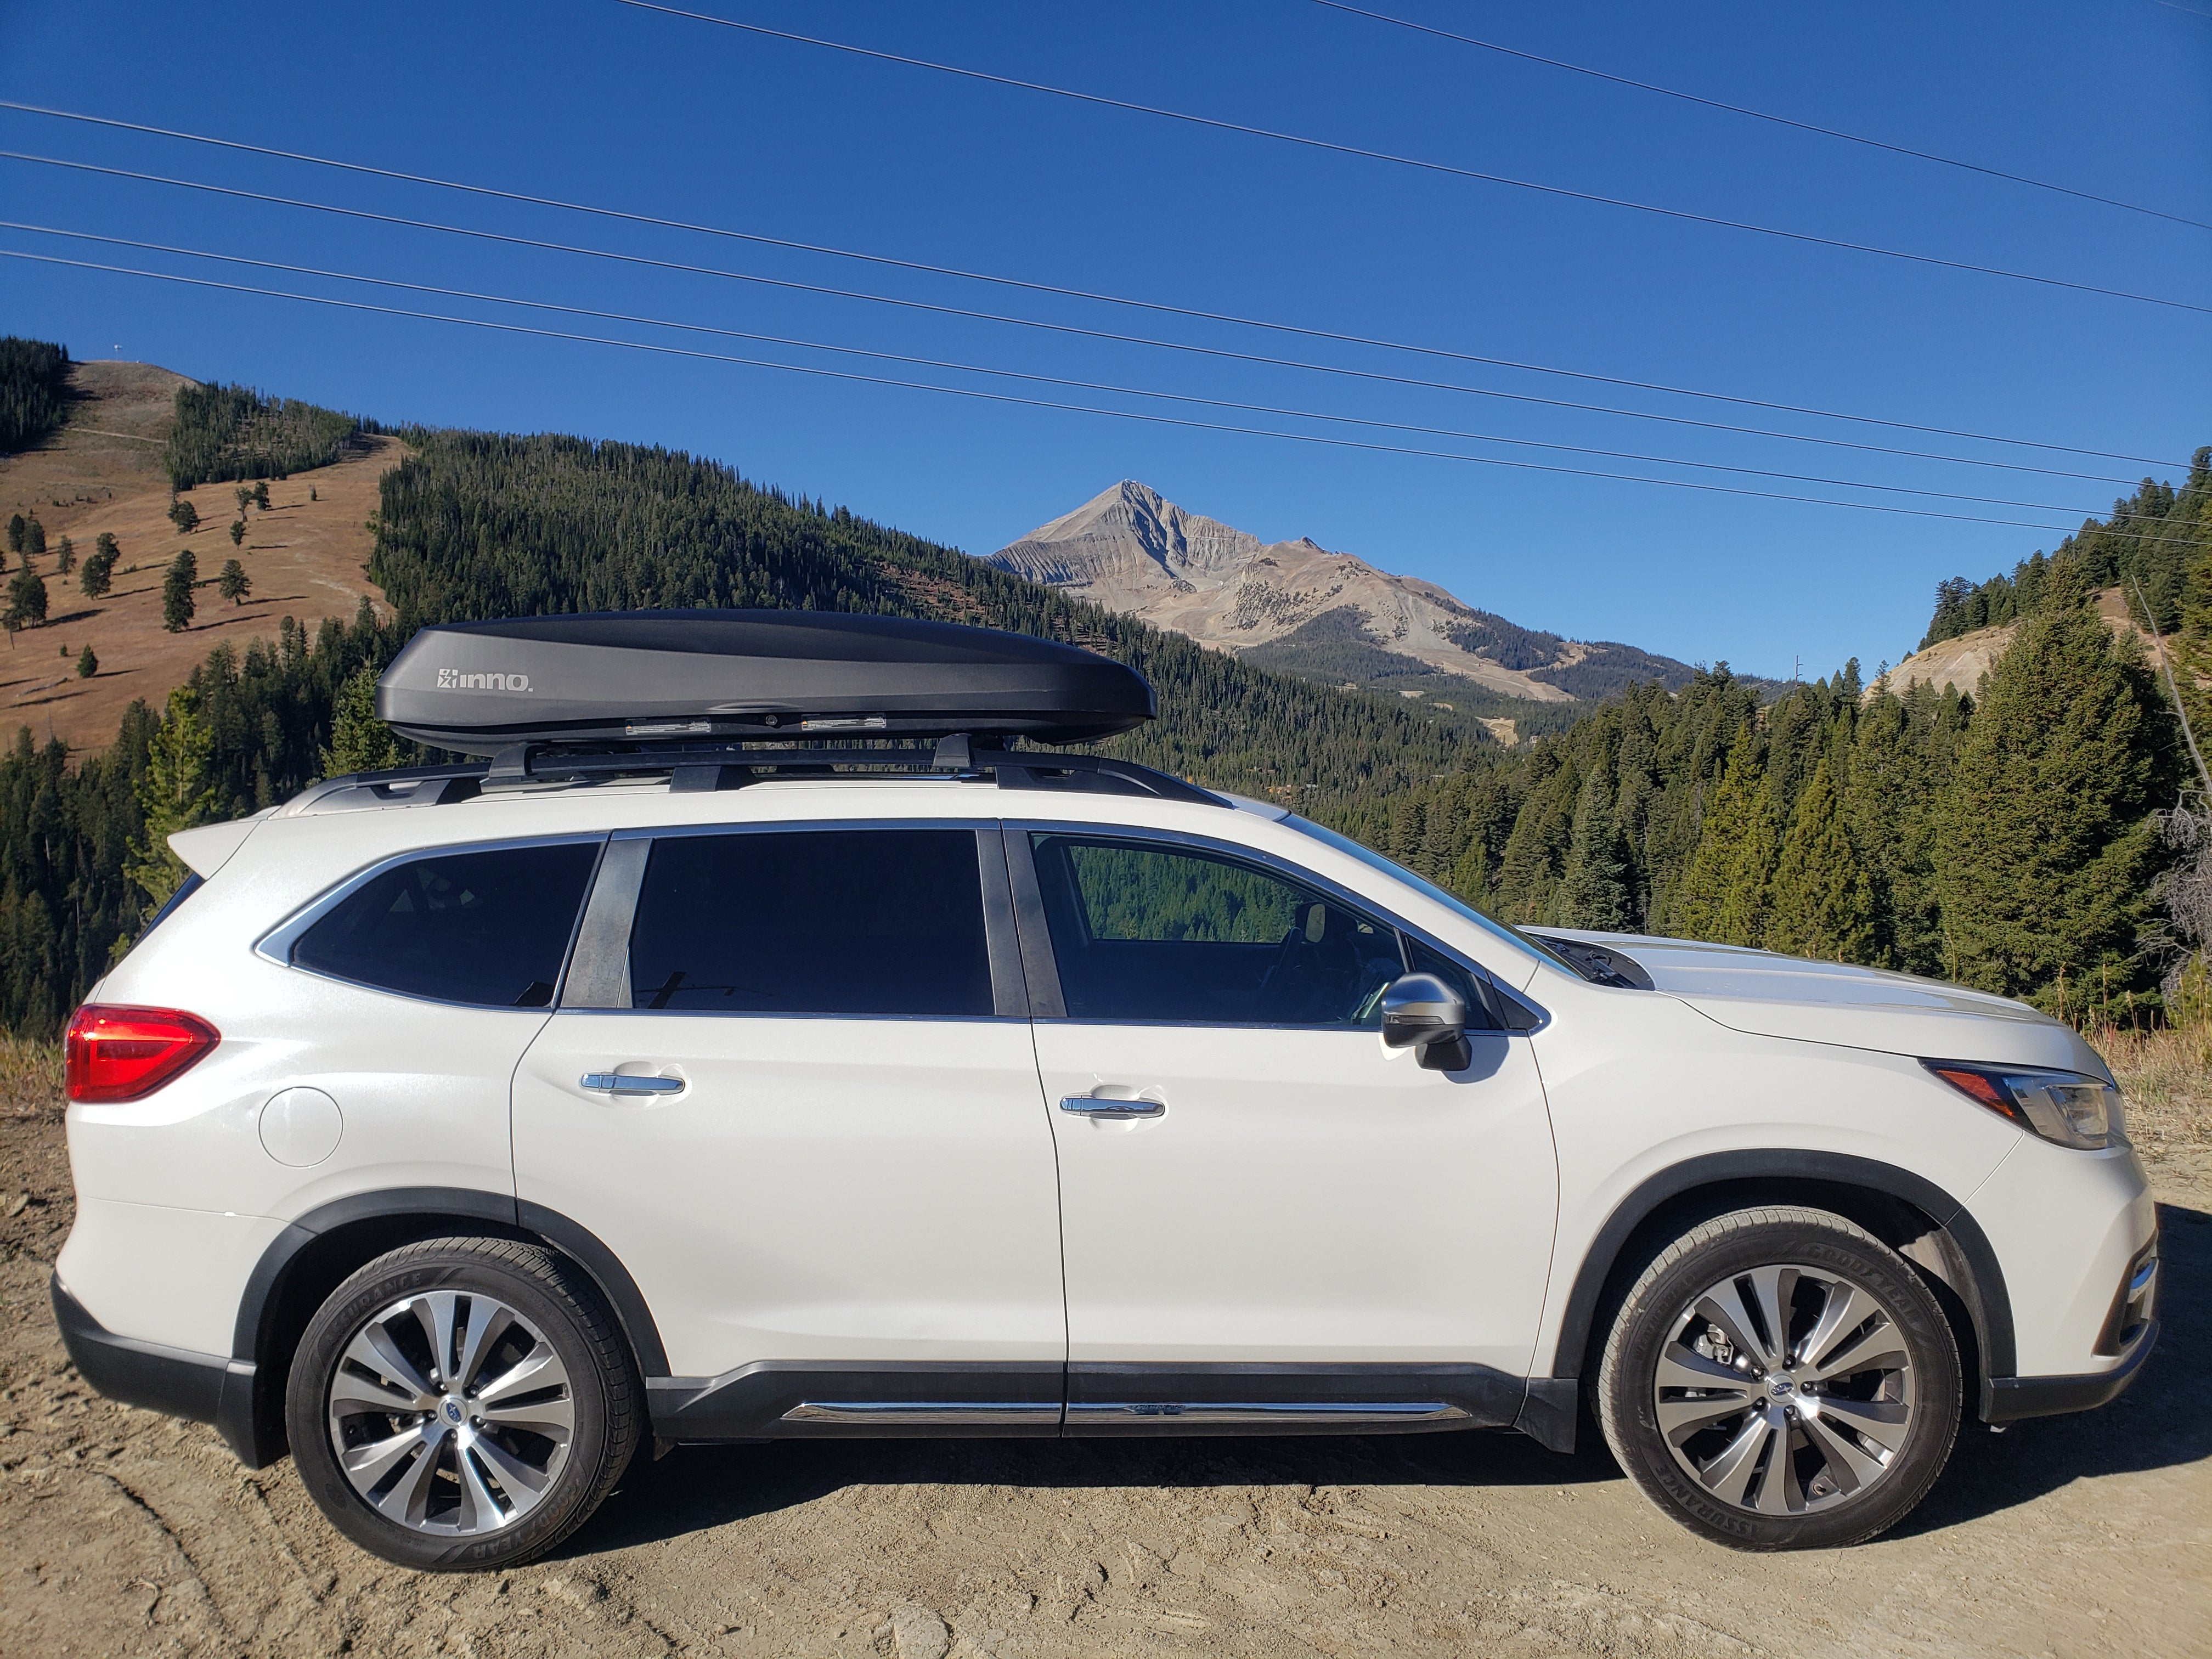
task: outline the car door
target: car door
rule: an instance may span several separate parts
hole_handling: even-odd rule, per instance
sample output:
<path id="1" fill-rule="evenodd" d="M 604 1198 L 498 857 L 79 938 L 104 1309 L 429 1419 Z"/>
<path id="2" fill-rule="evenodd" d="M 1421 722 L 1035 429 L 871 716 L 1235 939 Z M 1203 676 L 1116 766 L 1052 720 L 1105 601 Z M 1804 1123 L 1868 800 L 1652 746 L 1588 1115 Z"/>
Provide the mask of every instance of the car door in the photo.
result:
<path id="1" fill-rule="evenodd" d="M 653 1382 L 659 1433 L 723 1435 L 960 1425 L 987 1432 L 1057 1431 L 1065 1334 L 1052 1136 L 1036 1072 L 996 825 L 781 825 L 617 836 L 601 866 L 560 1006 L 517 1070 L 514 1113 L 517 1193 L 592 1231 L 629 1270 L 659 1327 L 674 1377 Z"/>
<path id="2" fill-rule="evenodd" d="M 1499 1030 L 1470 1031 L 1471 1064 L 1458 1072 L 1431 1071 L 1379 1040 L 1379 996 L 1409 966 L 1448 973 L 1477 993 L 1480 977 L 1372 908 L 1299 872 L 1237 850 L 1129 832 L 1031 825 L 1008 830 L 1042 1079 L 1058 1146 L 1070 1348 L 1070 1431 L 1194 1427 L 1504 1422 L 1518 1413 L 1536 1332 L 1556 1206 L 1556 1170 L 1541 1088 L 1527 1040 Z"/>

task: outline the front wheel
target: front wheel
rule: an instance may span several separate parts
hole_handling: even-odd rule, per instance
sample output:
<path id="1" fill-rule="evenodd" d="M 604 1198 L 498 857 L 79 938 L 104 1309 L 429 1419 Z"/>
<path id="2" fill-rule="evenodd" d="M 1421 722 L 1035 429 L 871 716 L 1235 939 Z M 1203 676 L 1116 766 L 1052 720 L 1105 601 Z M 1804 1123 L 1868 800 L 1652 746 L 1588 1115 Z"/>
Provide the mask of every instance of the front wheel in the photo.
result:
<path id="1" fill-rule="evenodd" d="M 1690 1529 L 1733 1547 L 1764 1550 L 1844 1546 L 1893 1526 L 1919 1503 L 1946 1463 L 1960 1419 L 1962 1380 L 1957 1346 L 1942 1309 L 1907 1261 L 1841 1216 L 1803 1208 L 1743 1210 L 1700 1224 L 1659 1255 L 1629 1291 L 1608 1339 L 1598 1381 L 1598 1414 L 1614 1455 L 1647 1495 Z"/>
<path id="2" fill-rule="evenodd" d="M 301 1480 L 324 1514 L 354 1542 L 392 1564 L 425 1571 L 513 1566 L 545 1552 L 584 1522 L 628 1466 L 641 1431 L 641 1394 L 627 1346 L 596 1288 L 572 1266 L 535 1245 L 500 1239 L 451 1239 L 409 1245 L 372 1261 L 341 1285 L 309 1322 L 287 1382 L 287 1428 Z"/>

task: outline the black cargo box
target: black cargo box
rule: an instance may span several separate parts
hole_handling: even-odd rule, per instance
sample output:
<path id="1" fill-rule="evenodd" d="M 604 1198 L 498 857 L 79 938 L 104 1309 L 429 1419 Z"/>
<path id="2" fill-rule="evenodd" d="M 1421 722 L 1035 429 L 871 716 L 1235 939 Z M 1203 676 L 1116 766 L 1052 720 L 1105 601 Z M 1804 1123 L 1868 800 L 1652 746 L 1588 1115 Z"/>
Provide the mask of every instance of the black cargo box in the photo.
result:
<path id="1" fill-rule="evenodd" d="M 797 738 L 934 738 L 959 732 L 1066 744 L 1130 730 L 1156 713 L 1151 685 L 1132 668 L 1079 647 L 995 629 L 867 615 L 774 611 L 664 611 L 538 617 L 432 626 L 418 632 L 380 678 L 376 712 L 403 736 L 458 752 L 492 755 L 521 743 L 671 744 Z"/>

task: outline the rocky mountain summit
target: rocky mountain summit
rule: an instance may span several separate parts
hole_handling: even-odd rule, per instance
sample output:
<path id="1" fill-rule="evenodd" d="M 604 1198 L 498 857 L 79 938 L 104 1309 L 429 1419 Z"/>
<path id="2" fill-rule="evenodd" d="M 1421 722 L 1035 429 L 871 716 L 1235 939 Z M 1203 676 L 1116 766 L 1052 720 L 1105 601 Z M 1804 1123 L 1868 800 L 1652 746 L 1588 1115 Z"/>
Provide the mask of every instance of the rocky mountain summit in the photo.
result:
<path id="1" fill-rule="evenodd" d="M 1435 583 L 1382 571 L 1352 555 L 1325 550 L 1309 538 L 1274 543 L 1182 508 L 1142 483 L 1127 480 L 988 556 L 987 563 L 1271 667 L 1321 680 L 1371 684 L 1448 674 L 1510 697 L 1555 704 L 1599 696 L 1632 681 L 1657 678 L 1677 687 L 1692 673 L 1688 665 L 1614 642 L 1585 642 L 1522 627 L 1468 605 Z"/>

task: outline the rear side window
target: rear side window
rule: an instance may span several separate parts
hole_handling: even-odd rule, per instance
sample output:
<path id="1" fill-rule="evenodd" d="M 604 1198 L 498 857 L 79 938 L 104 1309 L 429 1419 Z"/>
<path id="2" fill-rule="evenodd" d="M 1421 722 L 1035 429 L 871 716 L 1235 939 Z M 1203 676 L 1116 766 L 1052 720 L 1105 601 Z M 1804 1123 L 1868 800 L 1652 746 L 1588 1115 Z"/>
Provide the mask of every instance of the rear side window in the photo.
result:
<path id="1" fill-rule="evenodd" d="M 361 886 L 308 929 L 294 945 L 291 960 L 301 968 L 402 994 L 487 1006 L 550 1006 L 580 902 L 599 849 L 599 842 L 428 855 L 389 869 Z"/>
<path id="2" fill-rule="evenodd" d="M 788 1015 L 989 1017 L 994 1008 L 975 834 L 967 830 L 868 830 L 745 833 L 657 839 L 649 857 L 630 939 L 631 1003 L 637 1009 Z"/>

